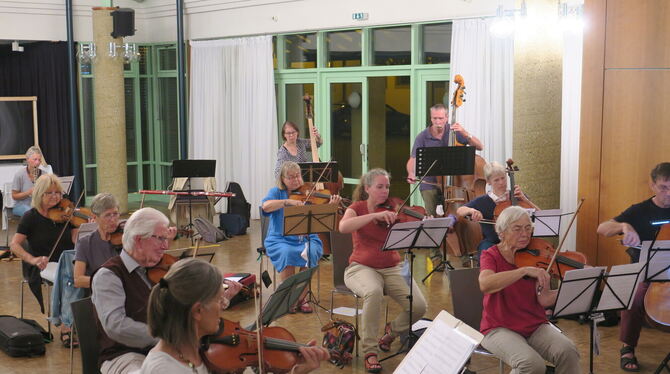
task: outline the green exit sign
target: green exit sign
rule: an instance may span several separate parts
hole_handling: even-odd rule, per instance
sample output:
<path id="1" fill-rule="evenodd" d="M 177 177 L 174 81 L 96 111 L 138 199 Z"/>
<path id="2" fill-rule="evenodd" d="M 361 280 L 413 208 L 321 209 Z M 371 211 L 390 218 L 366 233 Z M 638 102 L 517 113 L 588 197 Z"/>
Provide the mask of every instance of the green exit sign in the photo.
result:
<path id="1" fill-rule="evenodd" d="M 368 20 L 369 16 L 369 13 L 359 12 L 357 13 L 352 13 L 352 19 L 358 21 L 363 21 Z"/>

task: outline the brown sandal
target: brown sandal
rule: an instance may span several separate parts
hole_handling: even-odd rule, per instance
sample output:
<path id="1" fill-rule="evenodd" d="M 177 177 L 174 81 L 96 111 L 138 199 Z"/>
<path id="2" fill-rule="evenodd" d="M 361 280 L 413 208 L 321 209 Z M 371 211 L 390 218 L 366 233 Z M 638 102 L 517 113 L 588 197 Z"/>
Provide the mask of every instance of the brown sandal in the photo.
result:
<path id="1" fill-rule="evenodd" d="M 373 363 L 369 362 L 369 358 L 373 357 L 377 360 L 377 354 L 375 353 L 369 353 L 365 355 L 365 369 L 370 373 L 377 373 L 381 372 L 382 368 L 381 364 L 379 362 Z"/>
<path id="2" fill-rule="evenodd" d="M 378 344 L 379 348 L 383 351 L 386 352 L 390 351 L 391 345 L 395 339 L 395 337 L 392 333 L 391 326 L 390 322 L 385 325 L 384 331 L 384 335 L 379 339 Z"/>

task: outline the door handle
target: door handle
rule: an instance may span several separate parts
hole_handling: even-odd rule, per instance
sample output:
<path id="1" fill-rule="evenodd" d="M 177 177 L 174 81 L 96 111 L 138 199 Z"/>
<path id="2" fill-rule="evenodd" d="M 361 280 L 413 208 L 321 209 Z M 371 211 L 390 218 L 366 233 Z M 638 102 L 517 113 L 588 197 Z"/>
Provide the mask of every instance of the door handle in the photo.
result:
<path id="1" fill-rule="evenodd" d="M 365 144 L 360 144 L 359 147 L 360 153 L 363 157 L 363 159 L 367 160 L 367 145 Z"/>

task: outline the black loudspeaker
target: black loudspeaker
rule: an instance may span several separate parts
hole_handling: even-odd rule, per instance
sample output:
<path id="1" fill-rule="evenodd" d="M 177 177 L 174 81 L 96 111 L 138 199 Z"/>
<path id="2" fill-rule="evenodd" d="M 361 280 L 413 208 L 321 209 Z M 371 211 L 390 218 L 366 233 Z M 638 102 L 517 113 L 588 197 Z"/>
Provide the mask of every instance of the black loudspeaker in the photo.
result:
<path id="1" fill-rule="evenodd" d="M 133 36 L 135 32 L 134 21 L 134 10 L 129 8 L 120 8 L 110 13 L 112 14 L 113 20 L 113 31 L 110 35 L 114 38 L 129 36 Z"/>

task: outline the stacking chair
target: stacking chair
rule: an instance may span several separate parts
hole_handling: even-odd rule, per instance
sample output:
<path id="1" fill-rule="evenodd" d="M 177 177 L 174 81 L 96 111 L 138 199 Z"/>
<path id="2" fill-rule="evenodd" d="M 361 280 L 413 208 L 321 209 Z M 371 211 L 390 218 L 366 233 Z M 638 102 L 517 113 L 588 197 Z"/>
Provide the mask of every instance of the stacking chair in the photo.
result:
<path id="1" fill-rule="evenodd" d="M 265 237 L 266 238 L 269 225 L 269 217 L 264 215 L 262 207 L 259 207 L 259 211 L 261 227 L 261 244 L 257 251 L 261 257 L 260 260 L 260 272 L 259 274 L 262 278 L 263 266 L 263 257 L 266 257 L 266 262 L 265 269 L 267 269 L 269 265 L 270 261 L 264 246 Z M 272 278 L 273 286 L 273 290 L 276 291 L 277 284 L 276 283 L 276 270 L 273 266 L 273 280 Z"/>
<path id="2" fill-rule="evenodd" d="M 82 374 L 99 374 L 98 360 L 99 356 L 99 346 L 97 338 L 97 331 L 95 309 L 90 297 L 87 297 L 71 303 L 74 320 L 74 328 L 79 340 L 79 347 L 81 351 L 82 369 Z M 70 353 L 70 373 L 73 373 L 73 351 L 71 348 Z"/>
<path id="3" fill-rule="evenodd" d="M 483 307 L 483 294 L 480 289 L 478 280 L 480 268 L 463 268 L 448 271 L 449 284 L 452 297 L 453 315 L 474 329 L 479 331 Z M 485 356 L 494 357 L 494 355 L 479 345 L 473 353 Z M 503 360 L 499 360 L 499 372 L 502 374 L 504 370 Z"/>

